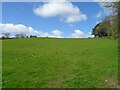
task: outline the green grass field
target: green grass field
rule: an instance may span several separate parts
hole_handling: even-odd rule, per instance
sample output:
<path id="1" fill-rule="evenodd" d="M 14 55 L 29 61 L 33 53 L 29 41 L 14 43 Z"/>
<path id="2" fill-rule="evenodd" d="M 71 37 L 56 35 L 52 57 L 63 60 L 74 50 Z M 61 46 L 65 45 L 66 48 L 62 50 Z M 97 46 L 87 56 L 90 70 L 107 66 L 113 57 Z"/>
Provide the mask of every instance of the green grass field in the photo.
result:
<path id="1" fill-rule="evenodd" d="M 117 87 L 118 67 L 118 41 L 116 40 L 104 39 L 69 39 L 37 38 L 29 38 L 27 39 L 7 39 L 2 41 L 2 50 L 3 48 L 2 55 L 2 72 L 3 76 L 2 78 L 3 82 L 2 87 L 5 88 L 102 88 L 113 87 Z"/>

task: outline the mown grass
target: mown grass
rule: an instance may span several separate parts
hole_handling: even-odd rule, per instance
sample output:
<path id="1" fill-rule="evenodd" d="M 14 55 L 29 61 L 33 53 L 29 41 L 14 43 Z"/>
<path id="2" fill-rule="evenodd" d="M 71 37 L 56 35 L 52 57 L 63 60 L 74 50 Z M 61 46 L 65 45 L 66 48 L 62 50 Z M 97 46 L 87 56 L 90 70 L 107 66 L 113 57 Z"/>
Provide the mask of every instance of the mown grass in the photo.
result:
<path id="1" fill-rule="evenodd" d="M 117 86 L 118 64 L 118 45 L 117 40 L 103 39 L 66 39 L 34 38 L 29 38 L 27 39 L 19 39 L 3 40 L 2 63 L 2 72 L 3 76 L 2 78 L 3 82 L 2 87 L 5 88 L 98 88 L 115 87 Z"/>

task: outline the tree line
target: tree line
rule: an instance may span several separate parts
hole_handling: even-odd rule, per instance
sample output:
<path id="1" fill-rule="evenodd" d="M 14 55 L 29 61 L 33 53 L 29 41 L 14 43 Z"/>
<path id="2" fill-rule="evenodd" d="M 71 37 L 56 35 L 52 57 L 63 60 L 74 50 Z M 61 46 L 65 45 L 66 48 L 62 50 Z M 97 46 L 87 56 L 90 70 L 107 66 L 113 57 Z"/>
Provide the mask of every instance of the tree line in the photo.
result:
<path id="1" fill-rule="evenodd" d="M 96 37 L 107 37 L 116 39 L 120 38 L 120 11 L 119 13 L 120 6 L 120 2 L 111 2 L 109 3 L 103 3 L 104 7 L 109 8 L 111 8 L 112 12 L 110 15 L 105 17 L 102 21 L 103 22 L 98 23 L 93 29 L 92 31 L 92 35 L 94 35 Z"/>
<path id="2" fill-rule="evenodd" d="M 4 39 L 9 38 L 37 38 L 37 36 L 36 35 L 32 35 L 28 36 L 27 35 L 23 33 L 15 34 L 15 36 L 13 37 L 11 37 L 11 34 L 9 33 L 2 33 L 2 37 L 0 38 Z"/>

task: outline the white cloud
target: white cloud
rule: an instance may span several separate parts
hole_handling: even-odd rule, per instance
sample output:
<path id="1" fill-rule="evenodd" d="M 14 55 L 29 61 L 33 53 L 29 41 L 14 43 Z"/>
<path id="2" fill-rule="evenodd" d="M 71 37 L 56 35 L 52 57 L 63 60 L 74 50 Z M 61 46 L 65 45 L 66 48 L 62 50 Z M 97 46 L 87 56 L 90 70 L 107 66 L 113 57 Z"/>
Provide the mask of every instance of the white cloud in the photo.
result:
<path id="1" fill-rule="evenodd" d="M 51 37 L 60 38 L 64 38 L 64 34 L 63 36 L 64 33 L 61 31 L 57 29 L 53 30 L 50 32 L 45 32 L 33 29 L 32 27 L 28 27 L 22 24 L 11 24 L 7 23 L 9 24 L 0 24 L 0 32 L 7 33 L 13 34 L 11 35 L 14 36 L 14 35 L 19 33 L 23 33 L 27 35 L 37 35 L 39 37 Z M 81 38 L 94 37 L 91 35 L 91 31 L 90 33 L 85 33 L 78 29 L 77 30 L 73 30 L 75 31 L 71 34 L 72 35 L 67 38 Z"/>
<path id="2" fill-rule="evenodd" d="M 78 29 L 76 31 L 75 29 L 71 36 L 73 38 L 86 38 L 90 37 L 93 38 L 95 36 L 90 34 L 93 32 L 84 33 L 83 31 L 82 31 Z"/>
<path id="3" fill-rule="evenodd" d="M 63 32 L 60 32 L 62 31 L 55 29 L 57 30 L 53 30 L 49 36 L 50 37 L 52 37 L 63 38 Z"/>
<path id="4" fill-rule="evenodd" d="M 88 19 L 87 18 L 87 16 L 81 12 L 79 8 L 78 7 L 73 5 L 72 3 L 68 2 L 66 1 L 68 0 L 62 0 L 62 2 L 56 2 L 50 1 L 46 3 L 43 4 L 45 5 L 41 5 L 36 8 L 33 9 L 35 10 L 33 10 L 35 14 L 40 16 L 43 17 L 58 17 L 62 20 L 63 20 L 68 23 L 72 23 L 84 20 Z"/>
<path id="5" fill-rule="evenodd" d="M 9 23 L 7 24 L 0 24 L 0 32 L 7 33 L 15 34 L 19 33 L 23 33 L 27 35 L 36 35 L 40 37 L 51 37 L 62 38 L 63 36 L 63 32 L 61 32 L 61 31 L 56 29 L 56 30 L 51 31 L 50 33 L 48 32 L 44 32 L 36 30 L 31 27 L 28 27 L 22 24 L 13 24 Z"/>
<path id="6" fill-rule="evenodd" d="M 85 36 L 93 38 L 94 36 L 93 34 L 92 36 L 92 31 L 87 33 L 89 34 Z"/>
<path id="7" fill-rule="evenodd" d="M 85 36 L 84 32 L 80 31 L 82 30 L 76 29 L 78 30 L 74 30 L 73 34 L 72 32 L 72 37 L 75 38 L 84 38 Z"/>
<path id="8" fill-rule="evenodd" d="M 21 24 L 19 24 L 15 25 L 10 23 L 11 24 L 0 24 L 0 30 L 1 28 L 2 32 L 6 32 L 17 33 L 22 33 L 20 32 L 24 33 L 28 33 L 29 34 L 34 33 L 36 33 L 34 34 L 39 33 L 31 28 L 32 27 L 27 27 Z"/>
<path id="9" fill-rule="evenodd" d="M 13 34 L 18 33 L 24 33 L 30 35 L 28 34 L 41 35 L 42 33 L 42 32 L 35 30 L 31 27 L 28 27 L 22 24 L 15 24 L 10 23 L 6 24 L 0 24 L 0 30 L 4 33 L 8 32 L 11 33 L 15 33 Z"/>

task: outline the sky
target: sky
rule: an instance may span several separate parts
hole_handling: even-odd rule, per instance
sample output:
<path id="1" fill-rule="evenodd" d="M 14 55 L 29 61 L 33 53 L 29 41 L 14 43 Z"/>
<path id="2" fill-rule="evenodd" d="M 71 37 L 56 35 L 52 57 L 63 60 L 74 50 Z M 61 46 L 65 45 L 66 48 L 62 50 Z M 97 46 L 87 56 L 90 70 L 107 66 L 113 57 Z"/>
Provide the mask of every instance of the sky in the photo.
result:
<path id="1" fill-rule="evenodd" d="M 48 2 L 2 2 L 2 23 L 0 23 L 0 30 L 2 30 L 2 33 L 10 33 L 12 37 L 16 35 L 14 34 L 23 33 L 29 36 L 32 35 L 36 35 L 40 37 L 48 37 L 67 38 L 80 38 L 93 37 L 91 34 L 92 30 L 95 26 L 98 23 L 102 21 L 103 17 L 107 16 L 109 14 L 109 10 L 105 9 L 100 3 L 96 2 L 68 2 L 65 0 L 62 1 L 64 2 L 52 2 L 48 0 Z"/>

